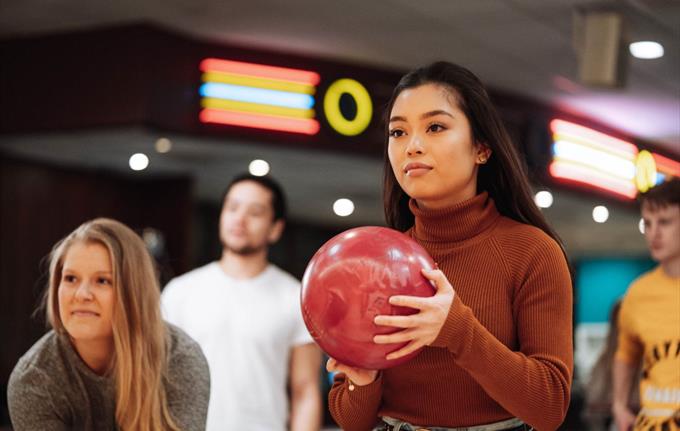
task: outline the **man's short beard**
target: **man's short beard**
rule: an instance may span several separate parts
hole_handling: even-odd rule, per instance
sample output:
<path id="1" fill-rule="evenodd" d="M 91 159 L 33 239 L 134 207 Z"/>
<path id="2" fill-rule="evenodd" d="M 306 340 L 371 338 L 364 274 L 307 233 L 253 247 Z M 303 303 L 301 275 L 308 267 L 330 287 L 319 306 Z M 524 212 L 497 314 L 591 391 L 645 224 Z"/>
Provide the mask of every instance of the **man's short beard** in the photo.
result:
<path id="1" fill-rule="evenodd" d="M 267 248 L 267 244 L 259 245 L 261 246 L 256 246 L 248 244 L 238 248 L 234 248 L 223 242 L 222 244 L 225 251 L 228 251 L 237 255 L 242 256 L 250 256 L 259 253 Z"/>

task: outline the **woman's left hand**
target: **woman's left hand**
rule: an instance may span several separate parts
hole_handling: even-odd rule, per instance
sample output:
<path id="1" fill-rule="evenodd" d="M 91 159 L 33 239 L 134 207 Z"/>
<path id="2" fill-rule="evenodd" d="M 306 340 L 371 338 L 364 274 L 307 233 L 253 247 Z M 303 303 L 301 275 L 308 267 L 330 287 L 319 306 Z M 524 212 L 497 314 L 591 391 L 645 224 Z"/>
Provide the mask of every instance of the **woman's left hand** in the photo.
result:
<path id="1" fill-rule="evenodd" d="M 405 316 L 379 315 L 375 317 L 374 323 L 383 326 L 390 326 L 404 329 L 388 335 L 377 335 L 373 338 L 376 344 L 385 344 L 409 342 L 404 347 L 387 355 L 385 359 L 392 360 L 407 355 L 420 348 L 431 344 L 438 336 L 448 315 L 455 293 L 453 287 L 440 269 L 428 270 L 420 270 L 424 276 L 434 283 L 437 290 L 433 297 L 423 297 L 396 295 L 389 298 L 390 305 L 409 307 L 420 311 L 416 314 Z"/>

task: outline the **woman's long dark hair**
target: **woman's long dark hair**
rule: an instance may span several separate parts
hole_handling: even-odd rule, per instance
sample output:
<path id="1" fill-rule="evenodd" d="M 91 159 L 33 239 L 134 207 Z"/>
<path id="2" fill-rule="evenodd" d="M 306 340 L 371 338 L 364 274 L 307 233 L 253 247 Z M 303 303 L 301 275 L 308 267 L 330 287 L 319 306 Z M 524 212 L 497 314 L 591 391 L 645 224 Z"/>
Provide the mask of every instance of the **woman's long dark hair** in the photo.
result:
<path id="1" fill-rule="evenodd" d="M 417 69 L 405 75 L 396 86 L 385 110 L 385 124 L 387 141 L 384 150 L 384 177 L 383 196 L 384 210 L 387 224 L 394 229 L 405 231 L 413 225 L 414 217 L 408 207 L 409 198 L 399 185 L 393 172 L 388 157 L 388 139 L 389 117 L 396 99 L 404 90 L 427 84 L 437 84 L 448 90 L 466 116 L 471 126 L 473 142 L 483 144 L 492 150 L 491 156 L 486 164 L 480 165 L 478 173 L 477 192 L 487 191 L 501 214 L 520 222 L 538 227 L 560 244 L 562 244 L 557 234 L 549 225 L 534 201 L 525 168 L 482 83 L 472 72 L 460 66 L 447 62 L 436 62 L 428 66 Z"/>

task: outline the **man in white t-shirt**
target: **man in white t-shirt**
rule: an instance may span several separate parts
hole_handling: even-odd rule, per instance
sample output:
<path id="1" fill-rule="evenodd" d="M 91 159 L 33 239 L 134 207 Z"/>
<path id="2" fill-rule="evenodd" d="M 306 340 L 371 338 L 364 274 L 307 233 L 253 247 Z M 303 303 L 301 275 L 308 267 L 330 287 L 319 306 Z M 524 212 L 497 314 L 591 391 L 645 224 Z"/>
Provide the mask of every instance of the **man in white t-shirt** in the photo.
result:
<path id="1" fill-rule="evenodd" d="M 244 174 L 233 179 L 225 193 L 219 224 L 219 235 L 224 248 L 220 259 L 174 279 L 167 285 L 162 295 L 162 305 L 165 319 L 181 328 L 199 343 L 208 361 L 211 377 L 211 389 L 207 423 L 207 431 L 228 430 L 290 431 L 319 430 L 321 421 L 320 366 L 322 355 L 304 326 L 299 305 L 300 284 L 294 277 L 268 262 L 268 247 L 280 238 L 285 224 L 285 202 L 281 187 L 270 178 Z M 287 391 L 289 383 L 290 403 Z"/>

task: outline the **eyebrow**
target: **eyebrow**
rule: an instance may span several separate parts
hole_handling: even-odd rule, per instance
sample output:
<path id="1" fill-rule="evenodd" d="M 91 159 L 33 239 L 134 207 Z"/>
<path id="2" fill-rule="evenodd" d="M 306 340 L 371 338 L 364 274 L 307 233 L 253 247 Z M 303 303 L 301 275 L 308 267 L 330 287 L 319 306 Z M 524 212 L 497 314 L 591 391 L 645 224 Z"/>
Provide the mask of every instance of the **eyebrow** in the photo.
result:
<path id="1" fill-rule="evenodd" d="M 434 110 L 425 113 L 420 116 L 421 119 L 424 119 L 432 117 L 439 115 L 445 115 L 454 118 L 453 115 L 446 111 L 442 110 Z M 404 121 L 405 123 L 406 119 L 406 118 L 402 116 L 394 116 L 390 118 L 389 122 Z"/>
<path id="2" fill-rule="evenodd" d="M 78 272 L 78 271 L 70 267 L 63 266 L 65 267 L 62 268 L 62 272 Z M 113 271 L 98 270 L 98 271 L 93 272 L 96 274 L 107 274 L 112 275 L 113 273 Z"/>

